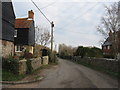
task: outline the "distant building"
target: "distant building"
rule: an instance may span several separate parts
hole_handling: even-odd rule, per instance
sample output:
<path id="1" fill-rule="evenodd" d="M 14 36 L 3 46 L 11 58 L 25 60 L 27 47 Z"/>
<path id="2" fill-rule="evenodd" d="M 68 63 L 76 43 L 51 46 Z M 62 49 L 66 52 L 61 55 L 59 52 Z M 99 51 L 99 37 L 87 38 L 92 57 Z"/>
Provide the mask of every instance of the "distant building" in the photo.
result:
<path id="1" fill-rule="evenodd" d="M 109 36 L 103 44 L 102 47 L 104 57 L 109 58 L 107 57 L 111 58 L 109 57 L 113 58 L 114 57 L 113 54 L 112 43 L 110 38 Z"/>
<path id="2" fill-rule="evenodd" d="M 112 40 L 113 42 L 112 38 L 112 34 L 114 33 L 110 32 L 109 35 L 109 36 L 103 44 L 102 47 L 104 57 L 110 58 L 114 58 L 114 54 L 113 51 L 114 53 L 113 49 L 113 45 Z M 120 53 L 120 31 L 119 29 L 116 33 L 116 41 L 118 45 L 117 44 L 118 49 L 118 53 Z"/>
<path id="3" fill-rule="evenodd" d="M 108 57 L 113 58 L 114 54 L 113 56 L 113 45 L 112 40 L 113 42 L 112 37 L 113 33 L 111 32 L 110 31 L 109 36 L 103 44 L 102 47 L 103 53 L 105 57 Z M 118 57 L 120 57 L 119 54 L 120 56 L 120 1 L 118 4 L 118 18 L 117 16 L 118 22 L 117 21 L 118 25 L 118 29 L 115 36 L 115 39 L 117 43 L 117 47 L 116 47 L 118 50 Z"/>
<path id="4" fill-rule="evenodd" d="M 17 18 L 15 21 L 15 36 L 14 34 L 15 43 L 14 41 L 15 47 L 15 53 L 20 56 L 22 54 L 24 53 L 22 52 L 28 50 L 26 51 L 33 54 L 33 47 L 35 43 L 35 33 L 34 18 L 34 13 L 31 9 L 31 11 L 28 11 L 28 18 Z"/>
<path id="5" fill-rule="evenodd" d="M 2 18 L 1 17 L 0 19 L 2 19 L 2 31 L 1 29 L 0 32 L 2 32 L 0 35 L 3 37 L 0 37 L 0 42 L 2 42 L 2 57 L 8 58 L 7 57 L 15 55 L 14 54 L 14 30 L 15 16 L 13 8 L 12 2 L 1 2 L 2 4 L 0 4 L 1 5 L 2 5 Z"/>

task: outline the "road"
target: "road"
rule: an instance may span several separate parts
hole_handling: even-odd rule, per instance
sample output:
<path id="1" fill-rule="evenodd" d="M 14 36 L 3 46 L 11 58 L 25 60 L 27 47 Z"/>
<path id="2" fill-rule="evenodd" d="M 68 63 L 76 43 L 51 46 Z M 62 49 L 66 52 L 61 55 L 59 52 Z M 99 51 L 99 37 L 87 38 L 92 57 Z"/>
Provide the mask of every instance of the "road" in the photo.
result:
<path id="1" fill-rule="evenodd" d="M 46 77 L 41 81 L 29 84 L 24 84 L 14 85 L 6 86 L 4 87 L 13 88 L 117 88 L 118 86 L 118 81 L 105 74 L 99 72 L 91 69 L 79 64 L 76 64 L 72 62 L 66 60 L 60 59 L 59 60 L 59 65 L 53 67 L 49 69 L 47 69 L 41 72 L 41 75 L 43 75 Z"/>

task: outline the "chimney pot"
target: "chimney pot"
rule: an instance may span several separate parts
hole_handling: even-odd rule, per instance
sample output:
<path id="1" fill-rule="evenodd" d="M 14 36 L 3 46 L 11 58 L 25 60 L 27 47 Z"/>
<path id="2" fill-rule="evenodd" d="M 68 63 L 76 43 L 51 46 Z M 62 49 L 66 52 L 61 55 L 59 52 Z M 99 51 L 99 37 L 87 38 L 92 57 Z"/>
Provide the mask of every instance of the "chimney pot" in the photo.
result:
<path id="1" fill-rule="evenodd" d="M 34 14 L 33 10 L 29 11 L 28 12 L 28 18 L 30 19 L 34 19 Z"/>

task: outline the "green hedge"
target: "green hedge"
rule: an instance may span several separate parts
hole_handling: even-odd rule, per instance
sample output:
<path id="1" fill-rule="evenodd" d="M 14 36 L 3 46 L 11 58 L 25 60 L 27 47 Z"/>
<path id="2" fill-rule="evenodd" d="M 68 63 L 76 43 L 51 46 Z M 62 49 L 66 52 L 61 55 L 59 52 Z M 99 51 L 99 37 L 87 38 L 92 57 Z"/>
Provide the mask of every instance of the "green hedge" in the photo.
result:
<path id="1" fill-rule="evenodd" d="M 2 69 L 4 69 L 11 72 L 15 74 L 18 74 L 19 62 L 19 60 L 12 58 L 7 58 L 9 59 L 2 58 Z"/>

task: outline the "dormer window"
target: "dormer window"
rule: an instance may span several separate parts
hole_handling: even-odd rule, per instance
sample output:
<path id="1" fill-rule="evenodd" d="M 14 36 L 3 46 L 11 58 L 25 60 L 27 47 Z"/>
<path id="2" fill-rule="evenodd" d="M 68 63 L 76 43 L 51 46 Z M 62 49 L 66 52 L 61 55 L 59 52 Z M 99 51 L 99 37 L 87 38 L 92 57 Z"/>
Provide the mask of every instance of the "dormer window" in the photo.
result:
<path id="1" fill-rule="evenodd" d="M 14 37 L 17 37 L 17 30 L 15 30 L 14 33 Z"/>

